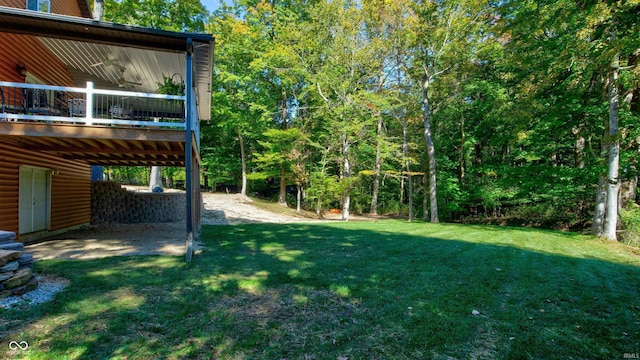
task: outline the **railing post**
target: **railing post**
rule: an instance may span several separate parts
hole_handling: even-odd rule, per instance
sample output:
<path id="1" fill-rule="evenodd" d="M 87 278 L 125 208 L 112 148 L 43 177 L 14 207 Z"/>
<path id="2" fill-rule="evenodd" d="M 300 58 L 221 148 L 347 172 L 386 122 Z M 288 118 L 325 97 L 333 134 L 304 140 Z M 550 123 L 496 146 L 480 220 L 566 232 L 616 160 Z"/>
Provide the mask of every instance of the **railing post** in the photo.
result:
<path id="1" fill-rule="evenodd" d="M 86 93 L 85 106 L 86 104 L 85 115 L 85 121 L 87 125 L 92 125 L 93 113 L 92 114 L 93 108 L 93 94 L 94 86 L 93 82 L 89 81 L 87 83 Z"/>

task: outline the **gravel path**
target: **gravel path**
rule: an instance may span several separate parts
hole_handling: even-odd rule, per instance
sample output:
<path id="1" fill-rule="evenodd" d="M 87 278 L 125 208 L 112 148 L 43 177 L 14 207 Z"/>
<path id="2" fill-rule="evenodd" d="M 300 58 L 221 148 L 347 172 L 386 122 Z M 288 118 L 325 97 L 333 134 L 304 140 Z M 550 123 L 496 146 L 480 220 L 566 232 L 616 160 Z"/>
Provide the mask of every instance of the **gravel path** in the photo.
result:
<path id="1" fill-rule="evenodd" d="M 203 198 L 205 211 L 203 213 L 201 221 L 203 225 L 220 225 L 256 223 L 286 223 L 304 221 L 303 219 L 277 214 L 257 208 L 252 205 L 252 200 L 239 194 L 222 194 L 204 193 Z"/>

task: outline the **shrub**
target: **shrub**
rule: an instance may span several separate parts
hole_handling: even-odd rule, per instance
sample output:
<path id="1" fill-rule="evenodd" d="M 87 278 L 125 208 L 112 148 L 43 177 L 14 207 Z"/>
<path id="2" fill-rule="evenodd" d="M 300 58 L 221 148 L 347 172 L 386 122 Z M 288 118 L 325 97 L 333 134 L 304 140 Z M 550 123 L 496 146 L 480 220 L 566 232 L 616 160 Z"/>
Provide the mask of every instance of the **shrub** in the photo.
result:
<path id="1" fill-rule="evenodd" d="M 625 243 L 628 245 L 638 247 L 640 246 L 640 208 L 636 205 L 629 209 L 625 209 L 621 210 L 620 215 L 620 223 L 622 227 L 623 231 L 620 237 L 620 241 Z"/>

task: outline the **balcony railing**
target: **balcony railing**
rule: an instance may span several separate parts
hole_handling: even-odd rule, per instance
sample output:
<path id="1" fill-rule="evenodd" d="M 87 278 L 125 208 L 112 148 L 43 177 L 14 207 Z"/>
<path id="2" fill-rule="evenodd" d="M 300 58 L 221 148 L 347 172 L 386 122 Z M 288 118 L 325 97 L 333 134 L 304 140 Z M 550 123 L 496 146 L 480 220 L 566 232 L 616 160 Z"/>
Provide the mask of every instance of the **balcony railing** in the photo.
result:
<path id="1" fill-rule="evenodd" d="M 66 123 L 83 125 L 126 126 L 185 129 L 186 96 L 95 89 L 92 82 L 88 82 L 86 88 L 81 88 L 7 82 L 0 82 L 0 121 L 33 121 L 51 123 Z"/>

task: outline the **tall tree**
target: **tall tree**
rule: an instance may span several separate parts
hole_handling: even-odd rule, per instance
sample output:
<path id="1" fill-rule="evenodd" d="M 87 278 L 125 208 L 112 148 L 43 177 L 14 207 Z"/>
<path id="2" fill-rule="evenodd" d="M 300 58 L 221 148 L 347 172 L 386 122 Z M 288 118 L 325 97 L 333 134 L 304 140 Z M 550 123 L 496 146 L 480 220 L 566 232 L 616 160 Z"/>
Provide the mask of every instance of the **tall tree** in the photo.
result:
<path id="1" fill-rule="evenodd" d="M 431 222 L 439 222 L 436 177 L 436 159 L 432 128 L 433 123 L 432 118 L 431 89 L 433 82 L 443 75 L 451 71 L 458 64 L 470 61 L 474 55 L 475 44 L 482 40 L 478 35 L 477 28 L 485 21 L 482 17 L 487 6 L 487 2 L 482 0 L 469 0 L 465 1 L 420 1 L 416 2 L 415 10 L 421 20 L 416 37 L 416 45 L 414 74 L 421 81 L 424 135 L 427 151 L 430 206 Z"/>
<path id="2" fill-rule="evenodd" d="M 134 25 L 158 29 L 177 31 L 204 32 L 209 13 L 199 0 L 106 0 L 104 3 L 104 20 L 111 22 Z"/>

